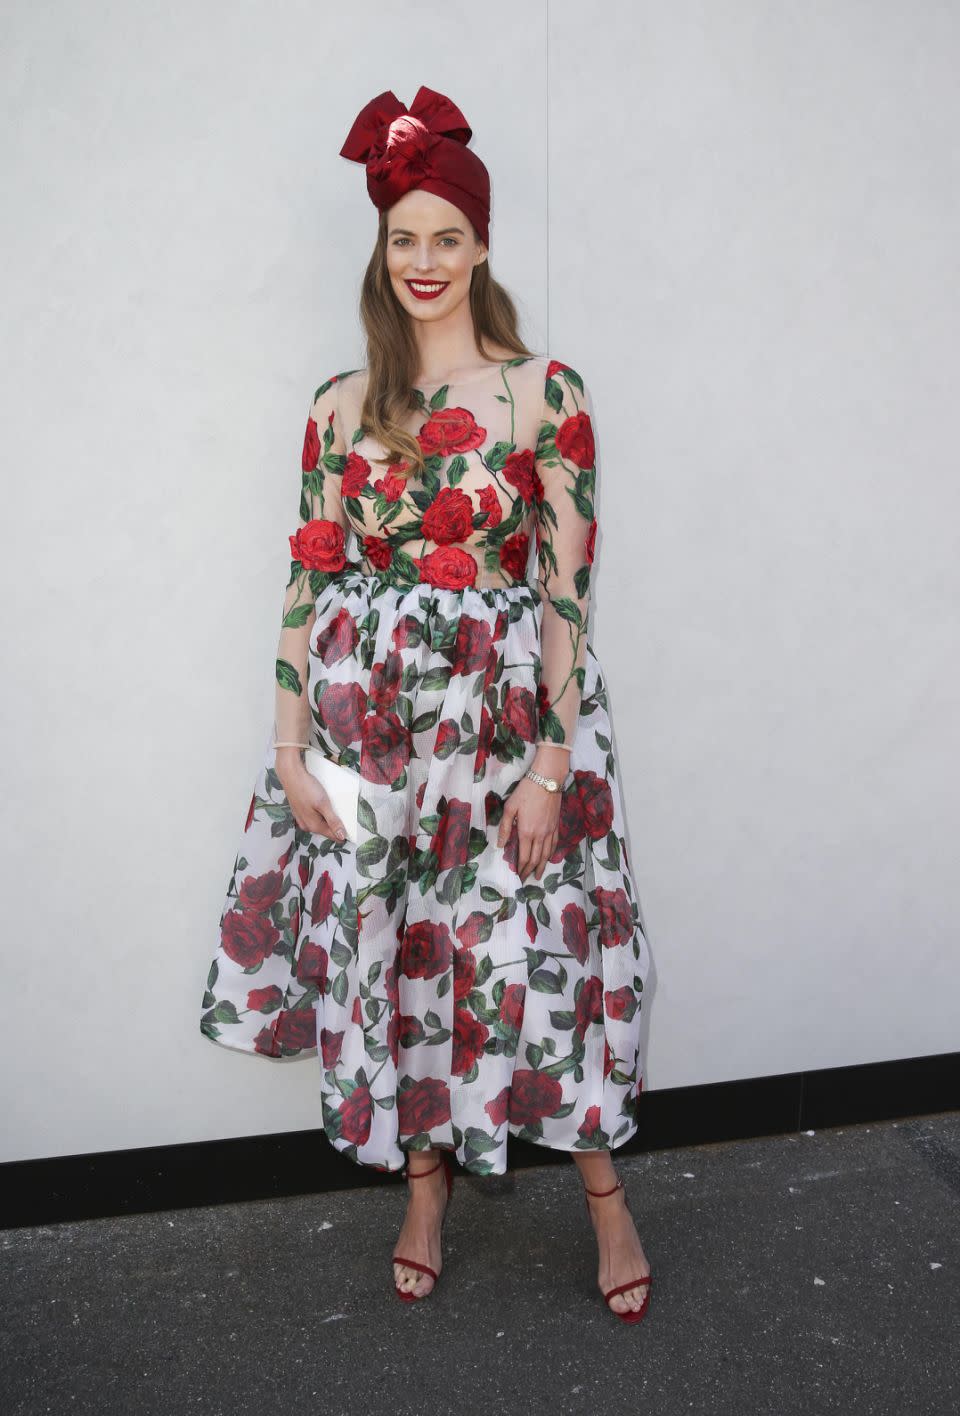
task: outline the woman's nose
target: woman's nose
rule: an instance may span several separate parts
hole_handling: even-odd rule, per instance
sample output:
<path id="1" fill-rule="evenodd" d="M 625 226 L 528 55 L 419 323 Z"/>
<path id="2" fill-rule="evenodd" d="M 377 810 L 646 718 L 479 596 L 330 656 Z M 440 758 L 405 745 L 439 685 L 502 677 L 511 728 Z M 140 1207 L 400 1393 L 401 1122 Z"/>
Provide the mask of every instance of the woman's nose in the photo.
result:
<path id="1" fill-rule="evenodd" d="M 427 246 L 418 251 L 415 264 L 418 270 L 427 271 L 433 269 L 435 264 L 433 252 L 431 247 Z"/>

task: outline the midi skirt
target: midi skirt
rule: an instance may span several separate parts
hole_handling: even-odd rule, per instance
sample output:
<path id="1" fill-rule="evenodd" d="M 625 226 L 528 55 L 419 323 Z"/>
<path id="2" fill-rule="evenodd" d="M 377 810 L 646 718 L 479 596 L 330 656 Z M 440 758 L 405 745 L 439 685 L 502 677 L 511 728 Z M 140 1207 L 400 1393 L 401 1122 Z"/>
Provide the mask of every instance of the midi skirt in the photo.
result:
<path id="1" fill-rule="evenodd" d="M 649 957 L 624 836 L 624 815 L 603 673 L 588 641 L 580 709 L 561 806 L 558 843 L 541 877 L 519 877 L 516 825 L 504 848 L 496 844 L 504 804 L 535 758 L 542 605 L 532 584 L 460 589 L 392 583 L 386 574 L 348 568 L 319 592 L 310 643 L 308 677 L 314 747 L 359 771 L 359 840 L 342 843 L 297 828 L 268 747 L 250 801 L 225 901 L 201 1011 L 201 1032 L 222 1045 L 271 1057 L 317 1057 L 322 1125 L 331 1144 L 358 1164 L 398 1171 L 409 1148 L 446 1147 L 474 1174 L 504 1174 L 508 1133 L 559 1151 L 614 1150 L 636 1132 L 643 1077 L 641 1014 Z"/>

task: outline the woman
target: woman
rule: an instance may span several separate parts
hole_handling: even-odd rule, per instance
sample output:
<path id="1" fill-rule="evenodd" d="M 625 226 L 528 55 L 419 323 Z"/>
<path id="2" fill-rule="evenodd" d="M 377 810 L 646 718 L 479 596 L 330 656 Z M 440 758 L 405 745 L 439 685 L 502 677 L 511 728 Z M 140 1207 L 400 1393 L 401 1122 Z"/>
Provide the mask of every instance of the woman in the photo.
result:
<path id="1" fill-rule="evenodd" d="M 323 1126 L 331 1143 L 357 1163 L 416 1177 L 394 1255 L 395 1289 L 407 1301 L 427 1296 L 441 1271 L 441 1226 L 452 1181 L 449 1153 L 477 1175 L 505 1172 L 507 1132 L 574 1155 L 599 1243 L 599 1285 L 618 1318 L 640 1320 L 652 1280 L 610 1153 L 635 1133 L 642 1076 L 639 1011 L 649 959 L 625 847 L 623 815 L 603 673 L 585 634 L 595 537 L 595 453 L 591 395 L 575 368 L 523 345 L 512 300 L 488 270 L 490 181 L 463 115 L 447 98 L 422 86 L 409 111 L 388 90 L 362 109 L 340 153 L 364 164 L 380 227 L 361 293 L 368 364 L 324 380 L 310 403 L 302 462 L 300 512 L 277 655 L 275 731 L 253 794 L 220 923 L 220 940 L 204 999 L 202 1032 L 225 1045 L 277 1058 L 319 1051 Z M 307 748 L 357 773 L 357 836 L 351 840 L 304 754 Z"/>

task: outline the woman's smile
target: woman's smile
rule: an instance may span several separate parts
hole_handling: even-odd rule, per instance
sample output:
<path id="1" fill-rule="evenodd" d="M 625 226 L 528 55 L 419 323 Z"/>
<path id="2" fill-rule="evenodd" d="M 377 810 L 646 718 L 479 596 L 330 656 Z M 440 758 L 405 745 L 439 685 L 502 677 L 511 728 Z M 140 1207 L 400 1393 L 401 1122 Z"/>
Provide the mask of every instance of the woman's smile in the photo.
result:
<path id="1" fill-rule="evenodd" d="M 417 298 L 426 300 L 435 298 L 447 288 L 449 281 L 437 282 L 432 282 L 417 280 L 405 279 L 405 283 L 410 290 Z"/>

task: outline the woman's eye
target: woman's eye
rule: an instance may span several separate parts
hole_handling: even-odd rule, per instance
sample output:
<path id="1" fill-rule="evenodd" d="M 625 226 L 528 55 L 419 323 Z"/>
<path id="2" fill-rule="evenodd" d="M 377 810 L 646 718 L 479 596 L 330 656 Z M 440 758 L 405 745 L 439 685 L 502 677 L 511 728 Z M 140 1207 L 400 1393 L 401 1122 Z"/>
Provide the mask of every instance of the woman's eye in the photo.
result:
<path id="1" fill-rule="evenodd" d="M 396 246 L 402 245 L 409 241 L 410 238 L 402 237 L 400 238 L 396 238 L 393 244 Z M 448 242 L 455 246 L 458 244 L 456 238 L 452 237 L 443 237 L 441 243 Z"/>

